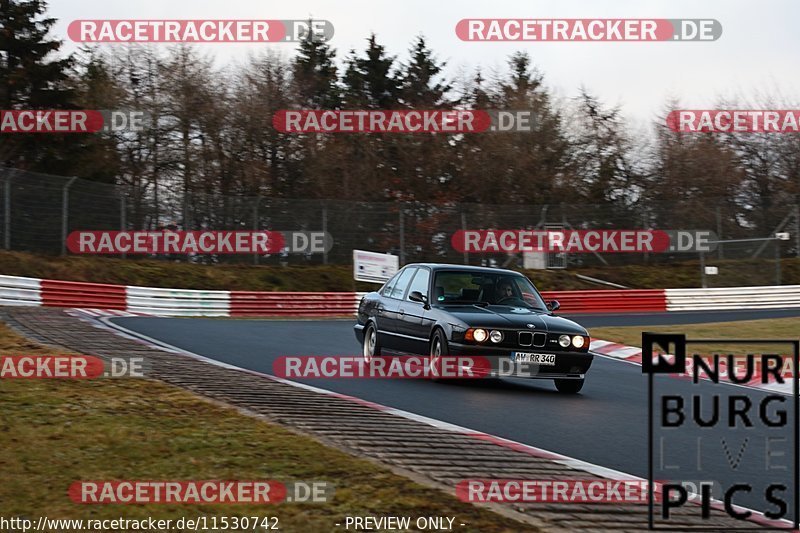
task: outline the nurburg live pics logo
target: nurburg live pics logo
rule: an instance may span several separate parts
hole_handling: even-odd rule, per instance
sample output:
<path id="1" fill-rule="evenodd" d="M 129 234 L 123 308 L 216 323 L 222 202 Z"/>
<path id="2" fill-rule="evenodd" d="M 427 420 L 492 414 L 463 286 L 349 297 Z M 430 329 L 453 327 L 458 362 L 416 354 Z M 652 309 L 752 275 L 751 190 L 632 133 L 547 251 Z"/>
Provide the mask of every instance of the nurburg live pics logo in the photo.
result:
<path id="1" fill-rule="evenodd" d="M 798 464 L 799 413 L 798 372 L 792 370 L 791 393 L 784 371 L 784 356 L 775 354 L 707 355 L 692 354 L 689 359 L 692 368 L 687 369 L 687 344 L 716 345 L 747 345 L 792 346 L 792 369 L 797 369 L 800 352 L 800 341 L 781 339 L 703 339 L 687 340 L 683 334 L 660 334 L 643 332 L 642 337 L 642 372 L 648 375 L 648 528 L 658 530 L 740 531 L 751 530 L 797 530 L 799 521 L 800 471 Z M 704 471 L 708 462 L 715 468 L 729 468 L 726 482 L 700 481 L 700 494 L 688 493 L 686 481 L 665 481 L 654 474 L 654 454 L 659 453 L 659 472 L 682 470 L 681 462 L 689 462 L 689 470 Z M 654 399 L 655 374 L 665 374 L 684 379 L 671 383 L 658 380 L 664 391 Z M 708 526 L 685 527 L 686 517 L 705 519 Z M 723 515 L 741 521 L 743 527 L 731 527 L 718 521 Z M 677 384 L 687 384 L 692 393 L 690 402 L 677 392 L 685 390 Z M 734 386 L 757 381 L 761 382 L 762 390 Z M 792 467 L 777 464 L 780 457 L 787 459 L 792 456 Z M 686 440 L 697 435 L 697 451 Z M 655 484 L 661 486 L 662 496 L 655 499 Z M 657 446 L 653 435 L 656 428 L 661 436 Z M 721 493 L 712 497 L 712 488 L 721 487 Z M 776 442 L 786 443 L 783 451 L 775 448 Z M 667 465 L 666 454 L 677 464 Z M 669 519 L 685 521 L 681 527 Z M 711 450 L 709 455 L 702 456 L 701 449 Z M 656 502 L 660 502 L 660 513 L 655 512 Z M 762 447 L 765 455 L 755 455 Z M 701 394 L 713 389 L 714 395 Z M 793 415 L 787 412 L 793 403 Z"/>

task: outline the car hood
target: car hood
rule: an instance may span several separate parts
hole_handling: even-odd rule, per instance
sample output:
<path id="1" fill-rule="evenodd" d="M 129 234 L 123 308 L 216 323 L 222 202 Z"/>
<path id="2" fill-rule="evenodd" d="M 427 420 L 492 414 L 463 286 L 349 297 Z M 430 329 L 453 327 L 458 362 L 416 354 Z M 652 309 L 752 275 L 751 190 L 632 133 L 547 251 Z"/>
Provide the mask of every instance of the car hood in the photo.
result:
<path id="1" fill-rule="evenodd" d="M 446 306 L 439 307 L 469 327 L 502 328 L 516 328 L 586 335 L 586 329 L 573 321 L 560 317 L 550 315 L 545 312 L 527 308 L 499 305 L 491 305 L 486 307 L 472 305 Z M 528 324 L 532 324 L 533 328 L 529 328 Z"/>

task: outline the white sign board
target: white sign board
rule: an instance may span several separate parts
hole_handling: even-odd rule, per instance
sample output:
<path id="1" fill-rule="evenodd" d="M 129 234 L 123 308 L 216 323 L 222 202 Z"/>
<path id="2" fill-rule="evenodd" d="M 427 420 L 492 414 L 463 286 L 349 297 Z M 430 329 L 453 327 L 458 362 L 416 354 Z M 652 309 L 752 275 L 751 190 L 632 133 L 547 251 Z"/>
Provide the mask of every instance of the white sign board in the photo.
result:
<path id="1" fill-rule="evenodd" d="M 399 269 L 399 257 L 395 255 L 370 252 L 358 250 L 353 250 L 354 274 L 354 280 L 359 281 L 377 283 L 383 283 L 392 277 Z"/>
<path id="2" fill-rule="evenodd" d="M 547 254 L 544 252 L 529 252 L 525 251 L 527 252 L 523 252 L 523 269 L 547 269 Z"/>
<path id="3" fill-rule="evenodd" d="M 718 275 L 719 272 L 718 267 L 714 266 L 706 266 L 705 269 L 705 274 L 708 275 Z"/>

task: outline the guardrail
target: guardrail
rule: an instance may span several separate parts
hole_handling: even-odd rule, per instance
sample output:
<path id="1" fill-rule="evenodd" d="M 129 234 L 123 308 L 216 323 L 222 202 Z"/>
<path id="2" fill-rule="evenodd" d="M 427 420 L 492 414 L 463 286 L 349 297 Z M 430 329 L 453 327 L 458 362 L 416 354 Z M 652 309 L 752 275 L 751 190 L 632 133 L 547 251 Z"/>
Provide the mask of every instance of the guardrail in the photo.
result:
<path id="1" fill-rule="evenodd" d="M 360 300 L 358 293 L 344 292 L 264 292 L 232 291 L 230 295 L 230 316 L 301 316 L 301 317 L 354 315 Z"/>
<path id="2" fill-rule="evenodd" d="M 667 311 L 710 310 L 741 309 L 800 308 L 800 285 L 790 285 L 788 286 L 748 287 L 693 289 L 665 289 Z"/>
<path id="3" fill-rule="evenodd" d="M 34 278 L 19 277 L 0 275 L 0 305 L 13 306 L 39 306 L 42 304 L 41 291 L 41 280 Z"/>
<path id="4" fill-rule="evenodd" d="M 157 288 L 63 281 L 11 276 L 0 276 L 0 305 L 94 308 L 116 310 L 159 316 L 199 316 L 224 317 L 233 316 L 320 317 L 351 316 L 355 314 L 360 300 L 364 293 L 348 292 L 280 292 L 222 291 Z M 545 291 L 541 294 L 547 300 L 558 300 L 561 304 L 559 314 L 660 312 L 668 311 L 781 308 L 800 308 L 800 285 L 788 286 L 697 289 L 607 290 L 572 291 Z"/>
<path id="5" fill-rule="evenodd" d="M 49 280 L 11 276 L 0 276 L 0 305 L 60 307 L 121 310 L 133 313 L 160 316 L 197 316 L 220 317 L 252 316 L 315 317 L 353 316 L 363 293 L 349 292 L 260 292 L 174 289 Z"/>
<path id="6" fill-rule="evenodd" d="M 161 316 L 230 316 L 230 291 L 215 291 L 154 288 L 134 286 L 126 286 L 126 311 Z"/>
<path id="7" fill-rule="evenodd" d="M 41 295 L 42 305 L 52 307 L 87 307 L 120 310 L 126 310 L 126 286 L 78 282 L 47 280 L 41 280 Z"/>
<path id="8" fill-rule="evenodd" d="M 577 291 L 543 291 L 542 295 L 546 301 L 553 300 L 558 300 L 561 306 L 558 312 L 564 314 L 623 312 L 666 312 L 666 301 L 664 289 L 653 289 L 651 290 L 599 290 Z"/>

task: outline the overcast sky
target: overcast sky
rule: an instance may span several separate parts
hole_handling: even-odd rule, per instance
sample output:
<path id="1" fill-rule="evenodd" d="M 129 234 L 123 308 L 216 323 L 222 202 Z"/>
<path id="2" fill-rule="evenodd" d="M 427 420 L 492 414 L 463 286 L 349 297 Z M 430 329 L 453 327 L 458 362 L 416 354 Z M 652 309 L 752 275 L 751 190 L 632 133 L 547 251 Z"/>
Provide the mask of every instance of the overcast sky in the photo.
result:
<path id="1" fill-rule="evenodd" d="M 294 0 L 290 2 L 270 2 L 255 0 L 50 0 L 49 14 L 59 19 L 54 34 L 64 40 L 68 52 L 80 46 L 67 40 L 67 25 L 74 19 L 300 19 L 310 17 L 329 20 L 336 30 L 331 44 L 342 58 L 350 49 L 363 50 L 367 36 L 374 31 L 390 53 L 405 61 L 411 40 L 422 33 L 440 59 L 448 61 L 447 74 L 452 77 L 476 67 L 503 69 L 506 57 L 517 50 L 527 51 L 545 76 L 546 83 L 562 97 L 573 97 L 582 84 L 608 104 L 621 105 L 626 115 L 641 125 L 656 118 L 668 96 L 680 98 L 685 108 L 709 108 L 719 95 L 778 93 L 795 103 L 800 87 L 800 30 L 800 3 L 796 0 L 749 1 L 737 0 L 604 0 L 540 1 L 533 0 L 451 1 L 421 0 L 388 1 L 374 0 Z M 723 36 L 715 42 L 598 43 L 580 42 L 531 42 L 525 43 L 461 42 L 455 34 L 455 24 L 462 18 L 713 18 L 722 22 Z M 198 44 L 199 49 L 214 56 L 218 66 L 243 59 L 250 51 L 272 47 L 293 55 L 296 44 L 255 45 L 250 44 Z"/>

